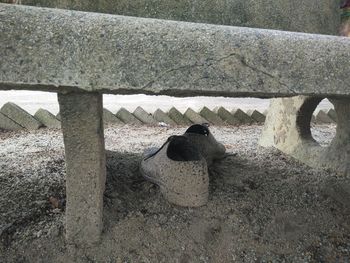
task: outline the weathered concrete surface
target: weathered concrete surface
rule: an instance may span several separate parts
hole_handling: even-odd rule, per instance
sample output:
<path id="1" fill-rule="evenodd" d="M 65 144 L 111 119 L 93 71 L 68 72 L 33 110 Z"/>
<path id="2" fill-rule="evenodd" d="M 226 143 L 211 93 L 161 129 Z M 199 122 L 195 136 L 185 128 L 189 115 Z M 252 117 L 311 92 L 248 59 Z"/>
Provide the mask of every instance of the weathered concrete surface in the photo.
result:
<path id="1" fill-rule="evenodd" d="M 260 123 L 264 123 L 266 118 L 266 116 L 260 112 L 256 110 L 248 110 L 247 113 L 247 115 L 251 117 L 255 122 Z"/>
<path id="2" fill-rule="evenodd" d="M 181 0 L 155 0 L 151 1 L 147 0 L 78 0 L 20 0 L 23 4 L 63 8 L 87 11 L 133 16 L 159 18 L 164 19 L 217 24 L 225 25 L 277 29 L 291 31 L 300 31 L 312 33 L 336 34 L 339 27 L 340 20 L 339 9 L 339 1 L 329 0 L 324 0 L 321 2 L 317 0 L 244 0 L 203 0 L 199 1 Z"/>
<path id="3" fill-rule="evenodd" d="M 34 115 L 34 117 L 38 120 L 45 126 L 49 128 L 52 128 L 57 129 L 61 128 L 61 123 L 53 114 L 48 111 L 44 109 L 40 108 Z"/>
<path id="4" fill-rule="evenodd" d="M 139 125 L 143 123 L 139 120 L 132 114 L 124 108 L 121 108 L 116 114 L 117 117 L 125 123 L 128 124 L 130 124 Z"/>
<path id="5" fill-rule="evenodd" d="M 348 69 L 350 65 L 350 39 L 338 37 L 287 32 L 180 22 L 127 17 L 1 4 L 0 11 L 0 56 L 2 60 L 0 67 L 0 89 L 34 89 L 64 92 L 80 90 L 123 94 L 163 94 L 181 96 L 205 95 L 216 96 L 253 96 L 257 97 L 288 96 L 297 94 L 316 95 L 331 97 L 338 95 L 350 96 Z"/>
<path id="6" fill-rule="evenodd" d="M 0 129 L 9 130 L 20 130 L 25 128 L 23 127 L 5 115 L 0 112 Z"/>
<path id="7" fill-rule="evenodd" d="M 292 98 L 281 98 L 272 100 L 259 143 L 263 146 L 268 147 L 274 147 L 313 167 L 321 167 L 331 169 L 341 174 L 350 174 L 350 101 L 346 99 L 338 100 L 332 100 L 338 117 L 338 122 L 336 135 L 329 147 L 321 147 L 314 139 L 311 134 L 310 125 L 312 114 L 322 98 L 299 96 Z"/>
<path id="8" fill-rule="evenodd" d="M 185 111 L 184 116 L 187 117 L 192 123 L 196 124 L 200 124 L 209 123 L 208 120 L 207 120 L 200 115 L 200 114 L 196 112 L 191 108 L 189 108 Z"/>
<path id="9" fill-rule="evenodd" d="M 103 194 L 105 187 L 106 169 L 103 124 L 102 95 L 94 93 L 72 93 L 68 94 L 59 94 L 58 99 L 60 106 L 63 133 L 65 149 L 66 169 L 66 192 L 67 196 L 66 217 L 66 233 L 67 243 L 70 244 L 85 246 L 99 241 L 103 225 L 102 220 L 103 198 Z"/>
<path id="10" fill-rule="evenodd" d="M 179 125 L 190 125 L 193 123 L 190 120 L 174 107 L 172 107 L 168 112 L 168 116 L 173 120 Z"/>
<path id="11" fill-rule="evenodd" d="M 153 118 L 159 122 L 163 122 L 170 125 L 174 126 L 178 124 L 173 120 L 165 113 L 160 109 L 157 109 L 153 114 Z"/>
<path id="12" fill-rule="evenodd" d="M 25 128 L 29 130 L 33 130 L 38 129 L 43 125 L 40 122 L 27 112 L 14 103 L 9 102 L 5 104 L 4 104 L 2 108 L 1 107 L 0 112 L 20 125 Z"/>
<path id="13" fill-rule="evenodd" d="M 224 122 L 230 125 L 239 125 L 240 123 L 240 121 L 236 118 L 227 110 L 223 107 L 218 107 L 220 108 L 215 108 L 214 110 Z"/>
<path id="14" fill-rule="evenodd" d="M 237 119 L 242 123 L 240 124 L 249 124 L 253 122 L 253 119 L 247 114 L 240 109 L 238 108 L 236 109 L 231 110 L 231 114 Z"/>
<path id="15" fill-rule="evenodd" d="M 224 123 L 224 121 L 215 113 L 208 108 L 207 107 L 203 107 L 199 112 L 202 117 L 207 120 L 212 124 L 217 125 L 223 125 Z"/>
<path id="16" fill-rule="evenodd" d="M 137 118 L 143 123 L 145 124 L 156 125 L 158 123 L 152 116 L 152 115 L 145 111 L 142 107 L 139 106 L 134 110 L 133 115 Z"/>
<path id="17" fill-rule="evenodd" d="M 115 116 L 112 112 L 107 109 L 104 108 L 103 111 L 103 118 L 104 124 L 121 124 L 119 125 L 125 124 Z"/>

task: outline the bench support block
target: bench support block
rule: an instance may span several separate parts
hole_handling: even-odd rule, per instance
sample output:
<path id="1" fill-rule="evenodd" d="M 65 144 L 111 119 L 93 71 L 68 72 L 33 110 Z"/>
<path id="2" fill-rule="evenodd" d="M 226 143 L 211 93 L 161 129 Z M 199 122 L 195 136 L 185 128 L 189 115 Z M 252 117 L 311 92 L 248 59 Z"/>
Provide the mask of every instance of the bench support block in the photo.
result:
<path id="1" fill-rule="evenodd" d="M 66 193 L 67 197 L 66 218 L 66 237 L 68 245 L 83 246 L 88 246 L 99 241 L 103 225 L 102 221 L 103 199 L 103 194 L 105 187 L 106 173 L 104 140 L 102 115 L 102 95 L 95 93 L 70 93 L 68 94 L 58 94 L 58 99 L 60 107 L 61 118 L 65 149 L 66 169 Z"/>
<path id="2" fill-rule="evenodd" d="M 336 135 L 328 147 L 322 147 L 312 136 L 310 126 L 312 115 L 322 98 L 317 97 L 297 96 L 292 98 L 282 98 L 272 99 L 266 120 L 263 132 L 259 142 L 263 147 L 274 147 L 285 153 L 290 155 L 312 167 L 330 169 L 340 174 L 346 175 L 350 174 L 350 99 L 330 99 L 334 105 L 338 120 Z"/>

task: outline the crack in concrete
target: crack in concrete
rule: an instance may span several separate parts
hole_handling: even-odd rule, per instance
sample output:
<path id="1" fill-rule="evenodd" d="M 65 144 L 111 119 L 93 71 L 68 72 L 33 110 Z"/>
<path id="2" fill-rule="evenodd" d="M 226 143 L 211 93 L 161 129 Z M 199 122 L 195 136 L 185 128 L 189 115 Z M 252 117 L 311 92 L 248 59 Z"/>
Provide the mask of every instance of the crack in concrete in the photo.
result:
<path id="1" fill-rule="evenodd" d="M 214 65 L 216 63 L 218 63 L 231 57 L 235 57 L 237 60 L 241 62 L 241 64 L 257 73 L 261 73 L 273 79 L 278 82 L 281 86 L 285 87 L 288 91 L 294 94 L 298 93 L 292 89 L 286 84 L 277 79 L 279 78 L 278 77 L 270 73 L 258 68 L 248 64 L 244 57 L 244 56 L 241 55 L 236 53 L 231 53 L 228 55 L 217 59 L 213 58 L 208 58 L 206 62 L 199 64 L 197 62 L 193 64 L 189 65 L 185 65 L 170 69 L 164 72 L 157 76 L 152 80 L 142 87 L 141 89 L 146 89 L 152 86 L 155 82 L 159 80 L 169 73 L 189 68 L 203 67 L 205 66 L 210 67 Z M 208 77 L 203 77 L 195 80 L 194 82 L 203 79 L 204 79 Z M 235 84 L 239 86 L 239 85 L 238 81 L 232 80 L 236 83 Z"/>

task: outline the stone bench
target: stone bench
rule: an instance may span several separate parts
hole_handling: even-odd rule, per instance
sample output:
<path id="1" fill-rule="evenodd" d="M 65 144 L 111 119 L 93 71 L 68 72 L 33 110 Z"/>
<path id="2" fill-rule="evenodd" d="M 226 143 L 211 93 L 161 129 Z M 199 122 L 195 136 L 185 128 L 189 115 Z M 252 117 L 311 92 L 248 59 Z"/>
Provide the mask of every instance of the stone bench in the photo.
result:
<path id="1" fill-rule="evenodd" d="M 0 4 L 0 58 L 0 90 L 16 89 L 39 90 L 58 93 L 65 148 L 67 173 L 66 184 L 67 191 L 66 226 L 67 242 L 79 245 L 87 245 L 98 241 L 102 228 L 103 195 L 106 175 L 103 127 L 102 94 L 157 94 L 179 96 L 194 96 L 198 95 L 240 97 L 286 97 L 268 114 L 265 130 L 261 141 L 263 145 L 277 147 L 297 157 L 318 147 L 316 143 L 311 143 L 310 122 L 313 107 L 323 98 L 329 98 L 335 103 L 338 120 L 337 136 L 328 150 L 319 155 L 309 154 L 312 164 L 317 164 L 320 159 L 339 151 L 340 159 L 334 158 L 331 167 L 344 173 L 349 173 L 349 124 L 350 76 L 348 72 L 350 64 L 350 39 L 330 36 L 225 26 L 150 19 Z M 305 150 L 287 150 L 280 146 L 296 139 L 295 146 Z"/>

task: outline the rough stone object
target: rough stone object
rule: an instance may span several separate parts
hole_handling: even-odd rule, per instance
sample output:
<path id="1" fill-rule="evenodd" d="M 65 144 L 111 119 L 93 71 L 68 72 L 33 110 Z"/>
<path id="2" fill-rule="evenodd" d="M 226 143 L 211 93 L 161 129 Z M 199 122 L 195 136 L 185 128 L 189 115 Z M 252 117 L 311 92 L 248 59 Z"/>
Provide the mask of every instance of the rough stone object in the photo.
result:
<path id="1" fill-rule="evenodd" d="M 5 104 L 4 104 L 2 108 L 1 107 L 0 112 L 20 125 L 25 128 L 29 130 L 34 130 L 40 128 L 43 124 L 40 122 L 31 115 L 26 111 L 15 104 L 10 102 L 9 102 Z"/>
<path id="2" fill-rule="evenodd" d="M 85 11 L 132 16 L 159 18 L 163 19 L 215 24 L 247 27 L 276 29 L 288 31 L 299 31 L 311 33 L 332 34 L 337 34 L 340 22 L 339 1 L 329 0 L 323 0 L 321 5 L 319 0 L 250 0 L 205 0 L 197 1 L 179 0 L 175 1 L 171 0 L 139 0 L 130 2 L 130 0 L 106 0 L 102 1 L 90 0 L 21 0 L 21 4 L 80 10 Z"/>
<path id="3" fill-rule="evenodd" d="M 103 225 L 102 221 L 103 199 L 103 194 L 105 189 L 106 171 L 105 153 L 103 127 L 102 95 L 94 93 L 71 93 L 67 94 L 59 94 L 58 97 L 60 108 L 65 149 L 66 169 L 66 192 L 67 196 L 66 215 L 66 233 L 67 243 L 82 246 L 89 245 L 99 241 Z"/>
<path id="4" fill-rule="evenodd" d="M 336 122 L 329 116 L 328 115 L 325 111 L 321 110 L 320 109 L 316 115 L 316 123 L 321 123 L 328 124 Z"/>
<path id="5" fill-rule="evenodd" d="M 190 120 L 174 107 L 172 107 L 168 112 L 168 116 L 173 120 L 179 125 L 190 125 L 193 123 Z"/>
<path id="6" fill-rule="evenodd" d="M 184 116 L 185 116 L 193 123 L 198 124 L 209 123 L 208 120 L 207 120 L 204 118 L 199 114 L 192 109 L 190 108 L 189 108 L 185 111 Z"/>
<path id="7" fill-rule="evenodd" d="M 137 107 L 133 113 L 134 116 L 139 119 L 142 123 L 146 124 L 155 125 L 158 123 L 152 116 L 152 115 L 146 112 L 141 106 Z"/>
<path id="8" fill-rule="evenodd" d="M 53 114 L 48 111 L 44 109 L 40 108 L 35 114 L 34 117 L 42 123 L 45 127 L 57 129 L 61 128 L 61 123 Z"/>
<path id="9" fill-rule="evenodd" d="M 104 108 L 103 111 L 103 119 L 105 124 L 110 124 L 108 123 L 115 124 L 123 124 L 123 122 L 116 117 L 112 112 Z"/>
<path id="10" fill-rule="evenodd" d="M 240 123 L 240 121 L 236 118 L 227 110 L 223 107 L 218 107 L 220 108 L 215 108 L 214 110 L 224 122 L 230 125 L 239 125 Z"/>
<path id="11" fill-rule="evenodd" d="M 54 91 L 58 92 L 87 91 L 122 94 L 159 94 L 181 96 L 250 96 L 259 97 L 290 96 L 300 94 L 321 96 L 325 97 L 344 96 L 350 97 L 348 69 L 350 65 L 350 42 L 349 38 L 290 32 L 160 20 L 80 12 L 24 6 L 0 4 L 0 56 L 2 60 L 0 67 L 0 89 L 21 89 Z"/>
<path id="12" fill-rule="evenodd" d="M 280 98 L 271 100 L 270 106 L 263 131 L 259 143 L 265 147 L 274 147 L 313 167 L 321 167 L 333 170 L 343 175 L 350 175 L 350 143 L 350 101 L 347 99 L 331 99 L 338 117 L 338 122 L 336 134 L 329 147 L 321 147 L 318 142 L 313 139 L 310 128 L 310 123 L 314 110 L 322 99 L 317 97 L 297 96 L 293 98 Z"/>
<path id="13" fill-rule="evenodd" d="M 217 125 L 223 125 L 224 123 L 224 121 L 215 113 L 208 108 L 207 107 L 203 107 L 199 112 L 202 117 L 207 120 L 212 124 Z"/>
<path id="14" fill-rule="evenodd" d="M 326 109 L 326 114 L 335 122 L 337 122 L 337 115 L 334 109 L 328 109 L 327 111 Z"/>
<path id="15" fill-rule="evenodd" d="M 153 118 L 160 122 L 163 122 L 167 124 L 171 125 L 173 126 L 178 124 L 173 120 L 165 113 L 160 109 L 157 109 L 153 114 Z"/>
<path id="16" fill-rule="evenodd" d="M 124 108 L 121 108 L 116 114 L 117 117 L 125 123 L 127 124 L 131 124 L 138 125 L 143 123 L 139 120 L 132 114 Z"/>
<path id="17" fill-rule="evenodd" d="M 243 124 L 249 124 L 253 122 L 253 120 L 250 116 L 240 109 L 233 109 L 231 112 L 231 114 Z"/>
<path id="18" fill-rule="evenodd" d="M 0 112 L 0 129 L 7 130 L 20 130 L 25 128 L 23 127 L 11 119 L 9 118 L 5 115 Z"/>
<path id="19" fill-rule="evenodd" d="M 256 110 L 248 110 L 247 113 L 247 115 L 251 117 L 255 122 L 260 123 L 264 123 L 266 118 L 266 116 L 260 112 Z"/>

